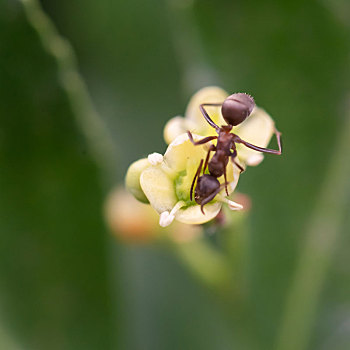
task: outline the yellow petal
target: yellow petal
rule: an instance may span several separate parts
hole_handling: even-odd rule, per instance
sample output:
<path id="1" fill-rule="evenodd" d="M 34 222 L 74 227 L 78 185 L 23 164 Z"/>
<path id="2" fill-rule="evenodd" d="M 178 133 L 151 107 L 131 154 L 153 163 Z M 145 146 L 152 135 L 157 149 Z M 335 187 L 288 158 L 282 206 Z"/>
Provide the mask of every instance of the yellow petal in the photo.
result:
<path id="1" fill-rule="evenodd" d="M 163 133 L 164 139 L 167 144 L 169 144 L 179 135 L 186 132 L 185 120 L 184 118 L 180 116 L 176 116 L 168 121 L 165 126 L 164 129 Z"/>
<path id="2" fill-rule="evenodd" d="M 174 184 L 172 180 L 168 176 L 161 168 L 161 166 L 151 166 L 142 172 L 140 179 L 141 188 L 145 194 L 149 201 L 152 207 L 159 213 L 166 211 L 171 211 L 177 202 L 177 197 L 176 199 Z"/>
<path id="3" fill-rule="evenodd" d="M 176 116 L 168 121 L 165 126 L 164 129 L 163 133 L 164 139 L 167 144 L 169 144 L 178 136 L 182 134 L 188 132 L 186 131 L 191 130 L 194 128 L 193 123 L 180 116 Z"/>
<path id="4" fill-rule="evenodd" d="M 235 189 L 237 185 L 239 179 L 240 173 L 240 169 L 230 161 L 229 162 L 226 169 L 227 177 L 227 181 L 229 182 L 228 189 L 228 193 L 231 194 Z M 224 176 L 222 176 L 218 179 L 220 183 L 224 183 Z M 226 192 L 224 188 L 221 192 L 222 194 L 226 195 Z"/>
<path id="5" fill-rule="evenodd" d="M 197 146 L 193 145 L 189 139 L 187 134 L 181 134 L 169 145 L 165 154 L 164 155 L 164 160 L 167 166 L 173 170 L 179 172 L 184 170 L 190 167 L 195 167 L 197 168 L 201 159 L 205 159 L 210 142 L 205 145 L 199 145 Z M 195 141 L 203 138 L 203 137 L 192 133 L 192 135 Z"/>
<path id="6" fill-rule="evenodd" d="M 189 139 L 187 134 L 183 134 L 178 137 L 169 145 L 164 157 L 165 164 L 163 166 L 163 170 L 167 171 L 166 167 L 177 174 L 185 169 L 187 174 L 183 176 L 181 184 L 177 183 L 177 191 L 188 194 L 189 195 L 190 188 L 201 159 L 204 161 L 207 155 L 207 151 L 210 144 L 216 144 L 216 140 L 209 142 L 205 145 L 193 145 Z M 227 181 L 229 182 L 228 189 L 228 193 L 231 194 L 234 190 L 237 184 L 240 174 L 240 169 L 229 160 L 227 167 Z M 194 140 L 199 140 L 203 138 L 202 136 L 192 134 Z M 217 179 L 221 184 L 225 182 L 224 175 Z M 185 195 L 182 199 L 188 199 Z"/>
<path id="7" fill-rule="evenodd" d="M 266 147 L 269 143 L 274 132 L 274 122 L 270 116 L 263 109 L 256 107 L 253 111 L 251 115 L 241 124 L 233 130 L 239 137 L 248 142 L 260 147 Z M 248 148 L 241 144 L 237 144 L 237 150 L 239 159 L 244 163 L 248 165 L 258 165 L 263 159 L 263 154 Z"/>
<path id="8" fill-rule="evenodd" d="M 140 181 L 142 189 L 149 201 L 151 205 L 161 216 L 160 221 L 163 226 L 170 224 L 173 219 L 186 224 L 200 224 L 208 221 L 214 218 L 218 213 L 221 207 L 222 203 L 218 201 L 204 205 L 205 216 L 201 211 L 199 205 L 193 203 L 186 207 L 187 202 L 189 205 L 190 189 L 194 175 L 197 169 L 201 159 L 205 159 L 209 145 L 193 145 L 189 139 L 187 134 L 182 134 L 175 139 L 168 147 L 161 164 L 147 168 L 141 175 Z M 232 193 L 237 184 L 240 172 L 237 166 L 229 162 L 227 168 L 228 192 Z M 195 140 L 201 139 L 204 137 L 197 135 L 192 135 Z M 218 179 L 220 183 L 224 183 L 224 175 Z M 225 196 L 225 188 L 221 193 Z M 182 203 L 178 208 L 175 206 Z"/>
<path id="9" fill-rule="evenodd" d="M 222 204 L 219 202 L 205 204 L 204 208 L 205 216 L 201 211 L 199 205 L 191 206 L 185 209 L 181 209 L 176 213 L 175 217 L 177 221 L 187 224 L 201 224 L 209 221 L 213 219 L 219 213 Z"/>
<path id="10" fill-rule="evenodd" d="M 207 123 L 202 114 L 199 108 L 200 104 L 207 103 L 222 103 L 228 96 L 227 92 L 220 88 L 215 86 L 211 86 L 203 88 L 196 93 L 191 99 L 187 107 L 185 115 L 185 119 L 189 120 L 194 124 L 193 128 L 189 131 L 203 135 L 207 136 L 212 134 L 215 135 L 215 130 Z M 220 126 L 226 124 L 221 114 L 221 107 L 205 107 L 209 115 L 214 122 Z"/>

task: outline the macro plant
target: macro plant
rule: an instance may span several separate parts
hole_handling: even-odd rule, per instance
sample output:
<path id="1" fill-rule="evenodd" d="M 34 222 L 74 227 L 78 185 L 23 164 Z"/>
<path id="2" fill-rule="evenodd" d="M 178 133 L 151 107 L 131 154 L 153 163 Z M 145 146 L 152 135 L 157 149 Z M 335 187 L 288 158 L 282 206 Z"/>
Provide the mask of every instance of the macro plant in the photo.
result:
<path id="1" fill-rule="evenodd" d="M 217 87 L 208 87 L 200 90 L 192 98 L 188 106 L 184 117 L 177 116 L 167 123 L 164 130 L 164 137 L 169 146 L 164 154 L 152 153 L 148 157 L 135 162 L 129 167 L 126 177 L 126 186 L 136 199 L 152 206 L 160 216 L 159 224 L 164 227 L 169 225 L 175 220 L 188 224 L 201 224 L 209 221 L 216 217 L 220 211 L 222 204 L 226 203 L 231 210 L 241 210 L 244 206 L 233 201 L 231 196 L 236 187 L 241 173 L 249 166 L 258 165 L 263 159 L 263 153 L 281 154 L 280 134 L 275 127 L 273 120 L 263 109 L 256 107 L 253 97 L 243 93 L 237 93 L 229 96 L 225 91 Z M 266 148 L 273 134 L 276 134 L 278 150 Z"/>

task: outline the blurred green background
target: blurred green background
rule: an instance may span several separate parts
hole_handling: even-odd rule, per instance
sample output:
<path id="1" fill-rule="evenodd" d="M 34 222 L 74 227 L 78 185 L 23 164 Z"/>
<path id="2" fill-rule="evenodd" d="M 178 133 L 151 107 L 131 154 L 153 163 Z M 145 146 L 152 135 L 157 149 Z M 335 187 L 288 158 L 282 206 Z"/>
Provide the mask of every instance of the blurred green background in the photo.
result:
<path id="1" fill-rule="evenodd" d="M 349 146 L 349 117 L 350 3 L 344 0 L 276 1 L 181 0 L 155 1 L 101 1 L 0 0 L 0 349 L 340 349 L 350 349 L 350 262 L 348 257 L 350 245 Z M 210 84 L 219 85 L 229 92 L 246 91 L 272 115 L 283 134 L 284 152 L 282 157 L 267 156 L 259 167 L 250 169 L 240 178 L 239 191 L 250 195 L 254 204 L 246 227 L 248 252 L 243 305 L 233 297 L 225 301 L 201 284 L 185 267 L 171 249 L 162 245 L 130 245 L 118 242 L 110 236 L 103 220 L 104 197 L 114 185 L 122 182 L 129 163 L 155 151 L 162 153 L 166 148 L 162 135 L 164 124 L 173 116 L 183 114 L 189 98 L 197 89 Z"/>

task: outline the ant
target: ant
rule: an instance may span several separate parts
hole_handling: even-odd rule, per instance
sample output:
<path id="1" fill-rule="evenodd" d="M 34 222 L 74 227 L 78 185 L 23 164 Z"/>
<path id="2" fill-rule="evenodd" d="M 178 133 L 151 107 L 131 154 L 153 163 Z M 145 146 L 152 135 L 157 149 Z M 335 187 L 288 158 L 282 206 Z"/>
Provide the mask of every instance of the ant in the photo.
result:
<path id="1" fill-rule="evenodd" d="M 250 95 L 243 93 L 235 93 L 226 98 L 223 103 L 204 103 L 199 106 L 201 112 L 206 120 L 217 132 L 219 136 L 212 136 L 206 137 L 198 141 L 194 141 L 191 132 L 187 131 L 190 141 L 195 145 L 202 145 L 217 138 L 216 146 L 212 144 L 209 148 L 204 164 L 202 175 L 201 174 L 203 163 L 203 158 L 201 161 L 192 182 L 190 192 L 190 198 L 192 201 L 194 185 L 198 176 L 194 197 L 195 202 L 201 206 L 201 210 L 204 215 L 203 207 L 212 200 L 225 187 L 226 194 L 229 195 L 227 187 L 228 184 L 227 179 L 226 169 L 229 159 L 229 157 L 242 173 L 245 169 L 240 166 L 235 160 L 237 156 L 236 143 L 240 143 L 251 149 L 261 152 L 279 155 L 282 153 L 281 140 L 281 133 L 276 129 L 274 129 L 279 149 L 277 150 L 256 146 L 241 139 L 238 135 L 231 133 L 232 127 L 240 124 L 251 114 L 255 106 L 254 100 Z M 221 107 L 221 112 L 223 117 L 227 124 L 220 127 L 211 120 L 204 106 L 214 106 Z M 221 184 L 217 179 L 224 175 L 225 184 Z M 209 161 L 210 154 L 213 150 L 215 152 L 213 156 Z M 208 166 L 209 174 L 204 174 Z"/>

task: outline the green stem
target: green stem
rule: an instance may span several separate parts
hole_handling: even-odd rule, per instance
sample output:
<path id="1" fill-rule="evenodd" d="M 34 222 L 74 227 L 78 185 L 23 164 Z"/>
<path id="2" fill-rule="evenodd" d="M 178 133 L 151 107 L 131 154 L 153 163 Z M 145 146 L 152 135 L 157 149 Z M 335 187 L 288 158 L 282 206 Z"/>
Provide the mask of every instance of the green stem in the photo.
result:
<path id="1" fill-rule="evenodd" d="M 232 222 L 218 232 L 218 246 L 214 245 L 207 238 L 201 237 L 189 242 L 181 243 L 174 242 L 170 239 L 172 246 L 180 261 L 184 264 L 191 274 L 210 290 L 219 296 L 224 302 L 232 304 L 242 303 L 244 285 L 243 270 L 245 270 L 246 250 L 245 241 L 246 233 L 246 213 L 230 213 L 226 215 L 232 215 Z"/>
<path id="2" fill-rule="evenodd" d="M 23 6 L 26 15 L 31 25 L 36 31 L 41 41 L 43 46 L 47 51 L 57 61 L 59 79 L 70 101 L 78 125 L 81 129 L 89 142 L 90 150 L 95 157 L 97 161 L 104 169 L 107 183 L 113 183 L 116 172 L 116 163 L 115 148 L 108 130 L 97 113 L 91 101 L 86 85 L 78 71 L 76 60 L 73 50 L 67 40 L 63 39 L 58 33 L 50 18 L 45 14 L 37 0 L 20 0 Z"/>
<path id="3" fill-rule="evenodd" d="M 305 242 L 297 265 L 295 277 L 286 302 L 286 308 L 276 349 L 281 350 L 301 350 L 307 348 L 311 333 L 320 295 L 327 273 L 345 217 L 349 213 L 346 204 L 350 195 L 350 164 L 349 160 L 350 148 L 350 116 L 349 114 L 338 138 L 334 154 L 330 161 L 328 171 L 314 213 L 310 220 L 309 227 L 306 232 Z"/>
<path id="4" fill-rule="evenodd" d="M 247 229 L 247 213 L 229 213 L 232 217 L 232 221 L 229 225 L 218 232 L 219 247 L 214 246 L 210 241 L 204 238 L 199 238 L 193 241 L 185 243 L 174 243 L 173 247 L 179 259 L 191 274 L 196 278 L 216 297 L 215 300 L 223 315 L 229 324 L 231 324 L 235 334 L 235 343 L 238 348 L 243 348 L 243 343 L 246 348 L 253 349 L 258 348 L 254 338 L 251 337 L 249 324 L 250 322 L 246 299 L 247 294 L 246 285 L 246 271 L 247 253 L 246 249 Z"/>
<path id="5" fill-rule="evenodd" d="M 220 294 L 225 295 L 230 292 L 232 285 L 232 270 L 225 256 L 221 252 L 211 245 L 204 239 L 199 238 L 193 241 L 184 243 L 180 243 L 173 245 L 178 256 L 191 273 L 210 289 L 215 291 Z"/>

